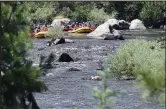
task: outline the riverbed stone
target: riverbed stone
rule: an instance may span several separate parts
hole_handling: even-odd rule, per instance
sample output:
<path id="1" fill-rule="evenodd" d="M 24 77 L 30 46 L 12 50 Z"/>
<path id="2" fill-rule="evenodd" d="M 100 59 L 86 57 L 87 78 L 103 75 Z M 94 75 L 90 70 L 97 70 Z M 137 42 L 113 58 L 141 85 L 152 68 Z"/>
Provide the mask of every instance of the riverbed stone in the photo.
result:
<path id="1" fill-rule="evenodd" d="M 66 53 L 62 53 L 58 60 L 60 62 L 69 62 L 74 61 L 70 56 L 70 55 Z"/>

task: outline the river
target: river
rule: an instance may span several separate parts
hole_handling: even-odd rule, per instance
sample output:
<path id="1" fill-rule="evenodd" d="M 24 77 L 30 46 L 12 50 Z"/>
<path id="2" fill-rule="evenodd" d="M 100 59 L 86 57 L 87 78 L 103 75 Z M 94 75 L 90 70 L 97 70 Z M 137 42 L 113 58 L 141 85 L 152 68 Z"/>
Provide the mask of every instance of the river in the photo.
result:
<path id="1" fill-rule="evenodd" d="M 135 31 L 125 30 L 121 31 L 123 35 L 126 40 L 108 40 L 88 39 L 85 35 L 79 36 L 78 34 L 74 36 L 68 35 L 67 37 L 72 39 L 75 43 L 70 43 L 55 45 L 48 47 L 46 46 L 46 42 L 51 39 L 41 39 L 33 40 L 34 47 L 28 52 L 29 58 L 33 60 L 35 64 L 39 64 L 39 56 L 41 55 L 48 56 L 52 51 L 58 57 L 61 53 L 65 52 L 69 54 L 76 62 L 60 62 L 54 61 L 54 67 L 46 70 L 46 73 L 52 73 L 52 76 L 41 76 L 41 80 L 43 80 L 48 87 L 48 91 L 40 93 L 36 93 L 34 94 L 38 104 L 41 109 L 72 109 L 73 107 L 77 107 L 80 109 L 95 109 L 95 105 L 99 102 L 92 97 L 91 88 L 96 87 L 102 88 L 101 87 L 98 81 L 86 80 L 80 79 L 83 77 L 88 77 L 97 73 L 101 67 L 101 65 L 109 54 L 113 55 L 118 49 L 121 44 L 131 39 L 139 39 L 154 40 L 161 36 L 165 35 L 165 30 L 158 30 L 150 29 L 145 31 Z M 110 79 L 108 82 L 110 89 L 116 91 L 120 91 L 120 97 L 117 97 L 116 102 L 112 105 L 112 109 L 164 109 L 165 107 L 164 105 L 143 101 L 141 98 L 142 89 L 137 88 L 135 85 L 136 81 L 132 80 L 122 80 Z M 70 68 L 77 68 L 81 71 L 69 71 Z M 43 51 L 38 49 L 46 47 Z"/>

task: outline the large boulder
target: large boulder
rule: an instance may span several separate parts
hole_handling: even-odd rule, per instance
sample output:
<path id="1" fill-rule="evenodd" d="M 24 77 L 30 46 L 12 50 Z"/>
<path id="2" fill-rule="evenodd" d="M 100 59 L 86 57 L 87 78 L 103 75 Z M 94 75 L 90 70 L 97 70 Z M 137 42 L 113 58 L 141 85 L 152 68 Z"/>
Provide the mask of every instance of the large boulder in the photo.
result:
<path id="1" fill-rule="evenodd" d="M 113 27 L 113 28 L 118 30 L 119 28 L 118 20 L 116 19 L 110 19 L 107 21 L 105 22 L 107 23 Z"/>
<path id="2" fill-rule="evenodd" d="M 137 19 L 133 19 L 135 20 L 132 20 L 129 28 L 130 29 L 143 30 L 147 29 L 146 28 L 141 20 Z"/>
<path id="3" fill-rule="evenodd" d="M 97 39 L 112 40 L 121 39 L 119 40 L 124 40 L 124 39 L 121 34 L 117 29 L 119 29 L 119 27 L 118 23 L 119 23 L 117 19 L 110 19 L 104 23 L 100 25 L 92 32 L 87 35 L 87 37 L 95 38 Z"/>
<path id="4" fill-rule="evenodd" d="M 130 23 L 129 23 L 124 20 L 120 20 L 118 21 L 119 29 L 124 30 L 125 29 L 129 29 L 130 25 Z"/>
<path id="5" fill-rule="evenodd" d="M 111 23 L 111 19 L 110 22 L 106 22 L 105 23 L 100 25 L 92 32 L 87 35 L 87 37 L 89 37 L 97 39 L 112 40 L 118 40 L 116 39 L 124 40 L 124 39 L 121 34 L 118 30 L 114 29 L 113 30 L 111 33 L 109 27 L 110 26 L 113 28 L 111 24 L 112 24 L 114 23 Z"/>
<path id="6" fill-rule="evenodd" d="M 52 22 L 51 26 L 54 27 L 64 27 L 64 25 L 68 24 L 70 21 L 70 19 L 66 18 L 56 18 L 58 19 L 54 19 Z"/>
<path id="7" fill-rule="evenodd" d="M 104 23 L 100 25 L 95 29 L 95 30 L 87 35 L 89 37 L 95 38 L 99 38 L 105 33 L 109 33 L 110 32 L 109 27 L 109 23 Z"/>

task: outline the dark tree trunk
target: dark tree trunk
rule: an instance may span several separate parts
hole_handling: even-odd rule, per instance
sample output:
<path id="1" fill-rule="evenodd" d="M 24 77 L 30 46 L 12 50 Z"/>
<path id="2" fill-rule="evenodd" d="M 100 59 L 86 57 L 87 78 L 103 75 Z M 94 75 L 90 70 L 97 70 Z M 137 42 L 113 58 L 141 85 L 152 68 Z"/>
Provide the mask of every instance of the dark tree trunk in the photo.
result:
<path id="1" fill-rule="evenodd" d="M 29 92 L 28 96 L 28 100 L 32 103 L 32 109 L 40 109 L 36 102 L 36 101 L 32 93 L 33 92 Z"/>

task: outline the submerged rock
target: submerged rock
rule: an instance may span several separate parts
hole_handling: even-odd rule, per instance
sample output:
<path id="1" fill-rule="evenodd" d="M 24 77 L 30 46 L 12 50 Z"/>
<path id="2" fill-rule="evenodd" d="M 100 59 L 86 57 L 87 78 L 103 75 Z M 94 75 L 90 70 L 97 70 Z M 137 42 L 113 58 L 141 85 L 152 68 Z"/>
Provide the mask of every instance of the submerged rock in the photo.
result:
<path id="1" fill-rule="evenodd" d="M 48 77 L 53 76 L 55 75 L 53 73 L 49 73 L 45 75 Z"/>
<path id="2" fill-rule="evenodd" d="M 65 39 L 65 42 L 68 43 L 73 43 L 74 41 L 70 39 Z"/>
<path id="3" fill-rule="evenodd" d="M 65 39 L 63 38 L 59 38 L 61 39 L 56 39 L 54 42 L 55 45 L 60 44 L 64 44 L 65 43 Z"/>
<path id="4" fill-rule="evenodd" d="M 75 41 L 68 39 L 62 38 L 58 39 L 60 38 L 56 39 L 55 38 L 51 39 L 51 41 L 48 41 L 48 46 L 50 46 L 54 44 L 54 45 L 68 43 L 73 43 Z"/>
<path id="5" fill-rule="evenodd" d="M 69 68 L 68 71 L 82 71 L 80 69 L 72 67 L 73 68 Z"/>
<path id="6" fill-rule="evenodd" d="M 63 54 L 59 57 L 58 61 L 61 62 L 69 62 L 73 61 L 74 63 L 74 60 L 66 53 L 61 53 Z"/>

